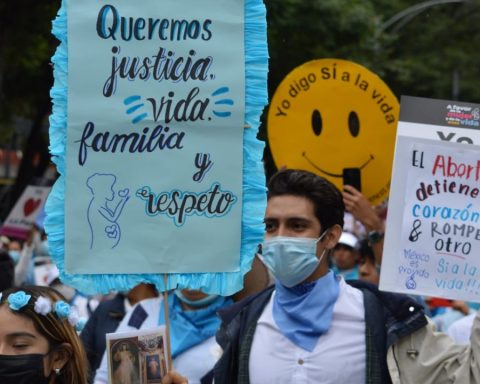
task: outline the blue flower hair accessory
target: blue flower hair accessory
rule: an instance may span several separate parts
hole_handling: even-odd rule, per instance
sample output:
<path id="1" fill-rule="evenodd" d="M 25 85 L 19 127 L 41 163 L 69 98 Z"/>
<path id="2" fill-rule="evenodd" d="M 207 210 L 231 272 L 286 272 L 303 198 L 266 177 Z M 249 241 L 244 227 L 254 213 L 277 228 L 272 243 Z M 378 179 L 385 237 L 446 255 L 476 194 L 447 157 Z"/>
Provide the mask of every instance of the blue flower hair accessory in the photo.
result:
<path id="1" fill-rule="evenodd" d="M 70 305 L 63 301 L 57 301 L 55 304 L 55 309 L 54 309 L 57 315 L 60 319 L 66 319 L 69 317 L 71 310 Z"/>
<path id="2" fill-rule="evenodd" d="M 31 297 L 32 296 L 27 294 L 23 291 L 18 291 L 15 293 L 13 293 L 9 295 L 7 300 L 11 309 L 17 311 L 27 305 Z"/>
<path id="3" fill-rule="evenodd" d="M 46 316 L 53 311 L 59 319 L 64 320 L 68 319 L 68 322 L 79 332 L 83 329 L 86 323 L 86 319 L 80 317 L 76 308 L 61 300 L 57 301 L 52 306 L 52 301 L 48 298 L 41 296 L 39 296 L 35 301 L 33 308 L 36 313 L 41 315 Z M 18 291 L 10 294 L 7 299 L 10 308 L 15 311 L 19 311 L 29 303 L 31 296 L 22 291 Z M 3 296 L 0 292 L 0 302 Z"/>

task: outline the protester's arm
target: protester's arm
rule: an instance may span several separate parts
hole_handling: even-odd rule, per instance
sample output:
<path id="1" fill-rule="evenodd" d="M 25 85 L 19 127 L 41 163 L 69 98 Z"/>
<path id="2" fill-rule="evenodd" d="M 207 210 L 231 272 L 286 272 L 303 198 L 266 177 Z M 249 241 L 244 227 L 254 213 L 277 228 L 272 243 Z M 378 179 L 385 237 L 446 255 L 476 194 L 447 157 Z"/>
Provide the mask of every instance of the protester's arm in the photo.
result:
<path id="1" fill-rule="evenodd" d="M 34 246 L 33 242 L 34 230 L 32 229 L 21 251 L 19 260 L 15 268 L 15 275 L 14 282 L 15 286 L 19 286 L 23 284 L 29 270 L 30 263 L 32 259 Z"/>
<path id="2" fill-rule="evenodd" d="M 387 357 L 389 369 L 392 374 L 392 383 L 397 384 L 431 384 L 452 383 L 473 384 L 480 383 L 480 318 L 478 314 L 475 318 L 471 336 L 470 345 L 458 345 L 446 334 L 434 331 L 434 326 L 431 322 L 426 326 L 410 335 L 401 339 L 389 349 Z"/>
<path id="3" fill-rule="evenodd" d="M 452 300 L 452 309 L 453 309 L 460 312 L 465 316 L 469 314 L 470 312 L 470 308 L 467 303 L 467 302 L 460 300 Z"/>
<path id="4" fill-rule="evenodd" d="M 351 213 L 356 220 L 360 221 L 368 232 L 378 232 L 382 236 L 375 242 L 371 242 L 371 246 L 375 256 L 376 263 L 380 265 L 382 260 L 383 250 L 383 245 L 385 226 L 383 219 L 380 218 L 363 194 L 353 187 L 348 185 L 344 185 L 343 200 L 347 211 Z"/>

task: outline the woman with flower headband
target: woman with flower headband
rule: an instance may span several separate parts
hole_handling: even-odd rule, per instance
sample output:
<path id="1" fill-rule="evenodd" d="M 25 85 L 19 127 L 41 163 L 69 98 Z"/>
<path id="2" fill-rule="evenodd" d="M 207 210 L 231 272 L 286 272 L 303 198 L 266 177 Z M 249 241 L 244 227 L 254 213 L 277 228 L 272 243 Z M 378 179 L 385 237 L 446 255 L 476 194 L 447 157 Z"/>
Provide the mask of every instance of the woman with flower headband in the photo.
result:
<path id="1" fill-rule="evenodd" d="M 88 366 L 84 350 L 77 333 L 81 328 L 84 321 L 78 317 L 76 309 L 65 302 L 63 297 L 53 289 L 45 287 L 24 287 L 6 290 L 0 294 L 0 383 L 5 384 L 87 384 Z"/>

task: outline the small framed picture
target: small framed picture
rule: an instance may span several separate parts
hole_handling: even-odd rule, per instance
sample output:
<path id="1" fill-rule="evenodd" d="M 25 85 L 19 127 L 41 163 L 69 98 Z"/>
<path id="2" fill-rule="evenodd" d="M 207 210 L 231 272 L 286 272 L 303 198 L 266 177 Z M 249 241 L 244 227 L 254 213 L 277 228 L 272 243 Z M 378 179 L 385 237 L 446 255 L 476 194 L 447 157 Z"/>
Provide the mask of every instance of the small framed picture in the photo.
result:
<path id="1" fill-rule="evenodd" d="M 165 326 L 152 329 L 118 333 L 111 333 L 106 335 L 109 378 L 109 383 L 114 384 L 152 384 L 161 383 L 162 379 L 167 371 L 167 347 L 165 341 Z"/>

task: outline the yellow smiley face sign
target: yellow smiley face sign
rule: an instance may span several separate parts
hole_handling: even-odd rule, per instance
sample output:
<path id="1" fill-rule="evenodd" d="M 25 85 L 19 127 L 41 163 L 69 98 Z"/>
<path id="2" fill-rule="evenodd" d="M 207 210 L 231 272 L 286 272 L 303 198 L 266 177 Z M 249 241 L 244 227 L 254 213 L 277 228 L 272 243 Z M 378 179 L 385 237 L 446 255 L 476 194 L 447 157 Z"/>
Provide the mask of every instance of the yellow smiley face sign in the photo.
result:
<path id="1" fill-rule="evenodd" d="M 282 82 L 276 91 L 270 105 L 268 116 L 268 139 L 273 158 L 277 167 L 308 170 L 328 179 L 341 190 L 344 183 L 353 184 L 359 181 L 362 193 L 373 204 L 379 204 L 388 197 L 399 109 L 399 103 L 395 96 L 387 86 L 379 77 L 362 66 L 352 62 L 338 59 L 320 59 L 305 63 L 292 71 Z"/>

